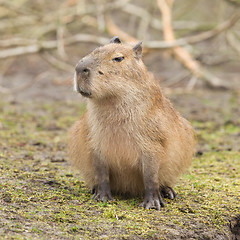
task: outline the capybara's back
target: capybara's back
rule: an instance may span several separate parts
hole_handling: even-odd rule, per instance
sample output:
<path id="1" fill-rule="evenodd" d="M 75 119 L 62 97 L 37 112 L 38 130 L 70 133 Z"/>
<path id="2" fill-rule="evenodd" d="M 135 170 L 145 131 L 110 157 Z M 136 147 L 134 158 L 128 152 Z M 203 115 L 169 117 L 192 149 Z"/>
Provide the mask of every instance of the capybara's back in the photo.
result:
<path id="1" fill-rule="evenodd" d="M 119 37 L 114 37 L 109 44 L 98 48 L 77 63 L 74 81 L 74 89 L 87 98 L 87 111 L 81 119 L 74 124 L 69 135 L 69 145 L 70 161 L 80 172 L 84 181 L 93 191 L 95 200 L 112 200 L 111 192 L 123 194 L 138 195 L 145 194 L 145 199 L 141 206 L 158 209 L 164 205 L 162 197 L 174 198 L 176 194 L 172 187 L 181 173 L 190 165 L 195 145 L 194 132 L 189 122 L 182 117 L 172 106 L 170 102 L 162 94 L 159 84 L 147 70 L 141 59 L 142 51 L 141 42 L 134 47 L 120 43 Z"/>

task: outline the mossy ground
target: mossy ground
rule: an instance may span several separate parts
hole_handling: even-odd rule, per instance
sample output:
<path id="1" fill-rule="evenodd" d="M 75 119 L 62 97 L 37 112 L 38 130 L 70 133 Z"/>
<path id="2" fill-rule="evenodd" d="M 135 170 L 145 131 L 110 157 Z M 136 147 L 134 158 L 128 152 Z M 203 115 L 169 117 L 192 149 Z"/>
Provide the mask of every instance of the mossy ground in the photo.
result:
<path id="1" fill-rule="evenodd" d="M 240 203 L 240 155 L 239 148 L 240 120 L 234 117 L 235 102 L 240 100 L 234 94 L 230 94 L 231 97 L 227 100 L 225 112 L 219 106 L 215 106 L 213 101 L 202 98 L 193 104 L 189 99 L 196 99 L 194 95 L 182 96 L 172 96 L 173 99 L 185 98 L 187 103 L 178 102 L 178 109 L 190 119 L 196 129 L 199 141 L 198 152 L 189 171 L 183 175 L 175 189 L 178 194 L 177 198 L 173 200 L 165 200 L 166 204 L 160 211 L 143 209 L 138 207 L 142 199 L 127 199 L 122 196 L 115 196 L 115 200 L 110 203 L 102 203 L 91 200 L 91 194 L 79 177 L 67 164 L 66 139 L 67 132 L 72 124 L 85 110 L 84 104 L 69 102 L 33 103 L 0 102 L 0 239 L 7 239 L 149 239 L 228 239 L 232 237 L 230 226 L 231 220 L 239 215 Z M 219 116 L 219 111 L 222 118 L 213 116 Z M 204 109 L 209 111 L 200 112 Z"/>

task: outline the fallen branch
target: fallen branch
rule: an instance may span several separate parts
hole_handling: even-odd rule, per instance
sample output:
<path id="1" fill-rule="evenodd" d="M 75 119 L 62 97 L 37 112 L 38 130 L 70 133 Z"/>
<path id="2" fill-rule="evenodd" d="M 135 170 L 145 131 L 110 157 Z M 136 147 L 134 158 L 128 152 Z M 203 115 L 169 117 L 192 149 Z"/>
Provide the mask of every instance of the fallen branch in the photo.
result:
<path id="1" fill-rule="evenodd" d="M 202 66 L 195 60 L 193 58 L 187 50 L 179 46 L 175 47 L 174 46 L 171 50 L 174 55 L 178 60 L 180 62 L 188 69 L 190 70 L 195 77 L 204 79 L 209 85 L 216 87 L 222 87 L 223 85 L 220 80 L 220 79 L 216 77 L 211 74 L 206 70 L 205 69 L 203 70 Z M 174 0 L 157 0 L 158 5 L 160 10 L 162 14 L 163 29 L 164 37 L 166 41 L 172 43 L 175 39 L 175 38 L 172 26 L 172 7 Z"/>
<path id="2" fill-rule="evenodd" d="M 44 41 L 33 44 L 28 46 L 24 46 L 2 50 L 0 52 L 0 59 L 2 59 L 10 57 L 23 55 L 27 54 L 40 52 L 41 50 L 54 49 L 58 47 L 58 42 L 57 40 L 54 40 L 50 41 Z M 109 39 L 103 37 L 99 37 L 94 35 L 84 34 L 79 34 L 72 36 L 64 40 L 65 45 L 70 45 L 79 42 L 90 42 L 97 43 L 102 45 L 106 44 L 109 40 Z"/>
<path id="3" fill-rule="evenodd" d="M 186 37 L 185 40 L 189 43 L 194 43 L 203 41 L 211 38 L 214 37 L 220 33 L 223 32 L 228 29 L 234 26 L 240 18 L 240 12 L 235 13 L 230 19 L 220 24 L 213 29 L 193 36 Z"/>
<path id="4" fill-rule="evenodd" d="M 0 40 L 0 47 L 4 48 L 7 47 L 17 46 L 21 45 L 25 46 L 33 44 L 37 42 L 37 40 L 35 39 L 29 39 L 21 38 L 17 37 L 17 38 L 6 39 L 4 40 Z"/>
<path id="5" fill-rule="evenodd" d="M 0 58 L 3 59 L 10 57 L 16 56 L 23 55 L 31 53 L 35 53 L 39 51 L 40 51 L 41 47 L 36 44 L 33 45 L 25 46 L 24 46 L 2 50 L 0 52 Z"/>

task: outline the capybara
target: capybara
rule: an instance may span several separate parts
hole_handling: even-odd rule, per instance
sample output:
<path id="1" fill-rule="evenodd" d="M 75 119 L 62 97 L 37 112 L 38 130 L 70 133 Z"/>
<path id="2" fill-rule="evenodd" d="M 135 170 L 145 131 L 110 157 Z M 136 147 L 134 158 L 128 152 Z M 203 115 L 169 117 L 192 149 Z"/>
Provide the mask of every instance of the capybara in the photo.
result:
<path id="1" fill-rule="evenodd" d="M 163 196 L 172 199 L 177 195 L 173 188 L 179 175 L 184 172 L 191 163 L 195 147 L 194 131 L 190 123 L 175 110 L 169 100 L 163 95 L 159 84 L 147 69 L 142 60 L 142 41 L 134 46 L 122 43 L 118 37 L 114 37 L 109 44 L 96 49 L 79 61 L 75 68 L 74 83 L 74 89 L 87 99 L 87 111 L 71 128 L 69 136 L 69 146 L 70 162 L 77 168 L 88 187 L 92 189 L 94 199 L 103 201 L 112 200 L 112 193 L 132 195 L 144 195 L 145 199 L 141 205 L 147 209 L 152 208 L 159 210 L 164 205 Z"/>

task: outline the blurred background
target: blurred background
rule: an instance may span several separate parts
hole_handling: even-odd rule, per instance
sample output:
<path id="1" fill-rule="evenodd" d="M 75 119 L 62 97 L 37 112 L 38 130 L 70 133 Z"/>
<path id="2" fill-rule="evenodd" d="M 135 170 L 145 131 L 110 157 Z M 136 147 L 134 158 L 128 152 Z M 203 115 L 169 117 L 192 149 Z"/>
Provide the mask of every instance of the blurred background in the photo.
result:
<path id="1" fill-rule="evenodd" d="M 39 0 L 34 1 L 26 0 L 13 0 L 11 1 L 0 1 L 0 92 L 1 98 L 15 100 L 63 100 L 81 98 L 73 93 L 71 88 L 74 67 L 79 60 L 98 46 L 108 43 L 111 38 L 116 35 L 124 42 L 136 42 L 143 39 L 144 53 L 143 59 L 149 70 L 153 73 L 167 93 L 176 90 L 189 92 L 209 89 L 213 92 L 220 89 L 224 91 L 233 90 L 239 93 L 240 81 L 240 0 L 183 0 L 179 1 L 167 0 L 124 0 L 120 1 L 102 0 L 55 0 L 51 1 Z"/>
<path id="2" fill-rule="evenodd" d="M 71 0 L 0 0 L 0 236 L 6 239 L 173 239 L 240 239 L 239 193 L 240 177 L 240 0 Z M 192 166 L 176 187 L 179 197 L 170 203 L 160 212 L 137 210 L 140 200 L 126 199 L 115 200 L 113 204 L 92 203 L 89 191 L 81 180 L 80 176 L 69 168 L 67 150 L 67 133 L 72 125 L 87 110 L 82 96 L 73 91 L 72 85 L 75 66 L 80 59 L 97 47 L 108 43 L 113 36 L 119 36 L 123 43 L 143 41 L 143 61 L 159 82 L 165 95 L 172 101 L 176 109 L 191 122 L 196 132 L 198 143 Z"/>

